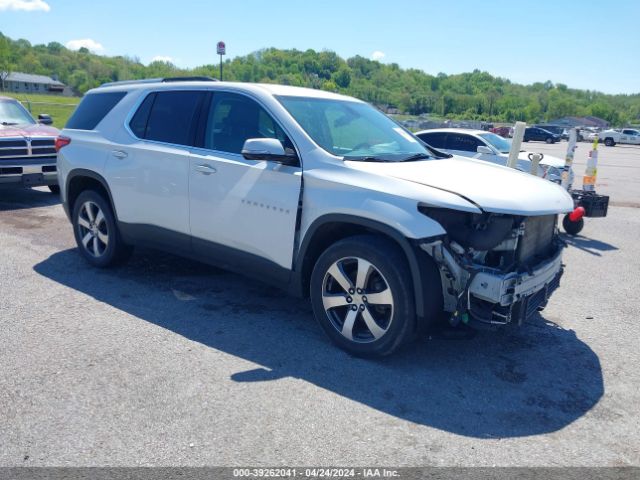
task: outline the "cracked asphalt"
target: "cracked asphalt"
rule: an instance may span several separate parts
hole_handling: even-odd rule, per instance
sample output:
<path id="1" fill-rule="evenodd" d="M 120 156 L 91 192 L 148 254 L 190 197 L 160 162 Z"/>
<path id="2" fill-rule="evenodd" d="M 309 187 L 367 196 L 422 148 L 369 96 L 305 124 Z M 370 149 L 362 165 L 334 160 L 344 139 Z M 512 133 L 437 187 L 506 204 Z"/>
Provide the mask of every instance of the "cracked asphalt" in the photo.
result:
<path id="1" fill-rule="evenodd" d="M 581 235 L 567 240 L 565 277 L 546 310 L 522 327 L 491 332 L 437 331 L 391 358 L 373 361 L 352 358 L 331 345 L 314 322 L 307 302 L 287 297 L 274 288 L 217 269 L 150 250 L 137 250 L 128 265 L 105 271 L 90 268 L 76 252 L 71 229 L 56 197 L 43 190 L 0 190 L 0 466 L 280 466 L 284 465 L 383 466 L 609 466 L 640 465 L 640 310 L 638 303 L 640 259 L 640 149 L 614 147 L 602 153 L 598 189 L 613 196 L 608 218 L 588 219 Z M 563 157 L 565 145 L 539 146 Z"/>

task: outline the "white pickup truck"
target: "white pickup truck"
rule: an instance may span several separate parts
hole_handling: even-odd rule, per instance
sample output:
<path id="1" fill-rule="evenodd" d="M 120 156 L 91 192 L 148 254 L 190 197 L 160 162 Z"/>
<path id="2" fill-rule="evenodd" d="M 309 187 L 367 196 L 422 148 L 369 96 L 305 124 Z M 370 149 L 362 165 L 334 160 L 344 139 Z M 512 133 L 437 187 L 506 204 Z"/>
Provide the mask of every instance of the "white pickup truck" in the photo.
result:
<path id="1" fill-rule="evenodd" d="M 605 130 L 598 135 L 599 141 L 604 143 L 607 146 L 614 146 L 618 143 L 623 144 L 640 144 L 640 131 L 633 129 L 613 129 L 609 130 Z"/>

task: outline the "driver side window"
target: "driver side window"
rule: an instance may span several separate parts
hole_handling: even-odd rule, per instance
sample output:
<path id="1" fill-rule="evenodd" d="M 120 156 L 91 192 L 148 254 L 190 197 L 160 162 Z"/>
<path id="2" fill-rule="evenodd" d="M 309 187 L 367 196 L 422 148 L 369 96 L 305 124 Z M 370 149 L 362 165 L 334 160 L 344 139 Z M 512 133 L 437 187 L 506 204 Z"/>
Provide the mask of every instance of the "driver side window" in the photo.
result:
<path id="1" fill-rule="evenodd" d="M 275 121 L 257 102 L 243 95 L 222 92 L 224 93 L 214 93 L 204 133 L 204 148 L 236 154 L 240 154 L 245 141 L 252 138 L 272 138 L 280 140 L 286 150 L 294 151 L 293 144 L 281 128 Z"/>

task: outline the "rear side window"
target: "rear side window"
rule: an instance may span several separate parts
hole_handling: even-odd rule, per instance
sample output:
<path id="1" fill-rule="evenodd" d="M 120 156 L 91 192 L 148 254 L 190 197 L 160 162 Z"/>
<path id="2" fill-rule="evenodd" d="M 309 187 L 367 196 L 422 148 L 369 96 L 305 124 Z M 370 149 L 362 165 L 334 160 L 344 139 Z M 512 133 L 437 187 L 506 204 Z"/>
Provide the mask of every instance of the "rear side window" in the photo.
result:
<path id="1" fill-rule="evenodd" d="M 426 133 L 418 135 L 418 137 L 429 145 L 435 148 L 441 149 L 445 149 L 445 145 L 446 133 L 439 133 L 433 132 L 435 133 Z"/>
<path id="2" fill-rule="evenodd" d="M 89 130 L 93 130 L 103 119 L 119 102 L 128 92 L 106 92 L 104 93 L 94 93 L 86 95 L 76 109 L 64 128 L 70 129 Z"/>
<path id="3" fill-rule="evenodd" d="M 156 94 L 149 94 L 139 107 L 129 124 L 130 128 L 136 137 L 141 138 L 145 138 L 148 121 L 152 106 L 154 102 Z"/>
<path id="4" fill-rule="evenodd" d="M 132 119 L 130 126 L 135 135 L 144 139 L 180 145 L 193 145 L 195 128 L 202 102 L 207 93 L 200 91 L 168 91 L 164 92 L 158 92 L 148 97 L 141 105 Z"/>
<path id="5" fill-rule="evenodd" d="M 447 138 L 447 149 L 452 150 L 464 151 L 471 152 L 476 152 L 478 146 L 483 145 L 480 141 L 473 137 L 469 135 L 450 133 Z"/>

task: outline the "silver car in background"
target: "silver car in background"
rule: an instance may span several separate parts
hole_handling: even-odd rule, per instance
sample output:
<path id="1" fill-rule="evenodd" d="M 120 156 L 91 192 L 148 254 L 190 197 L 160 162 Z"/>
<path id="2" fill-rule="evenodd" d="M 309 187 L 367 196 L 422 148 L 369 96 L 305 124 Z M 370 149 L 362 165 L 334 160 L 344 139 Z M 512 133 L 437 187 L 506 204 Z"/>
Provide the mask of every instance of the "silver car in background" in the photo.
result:
<path id="1" fill-rule="evenodd" d="M 501 165 L 507 165 L 511 141 L 488 131 L 450 128 L 434 129 L 421 131 L 416 133 L 418 137 L 429 145 L 440 150 L 459 156 L 469 157 Z M 538 176 L 545 178 L 556 183 L 561 183 L 561 175 L 565 160 L 548 155 L 543 155 L 538 172 Z M 517 169 L 526 172 L 531 172 L 531 161 L 528 156 L 533 152 L 521 150 L 518 158 Z M 573 182 L 574 173 L 570 170 L 570 183 Z"/>

